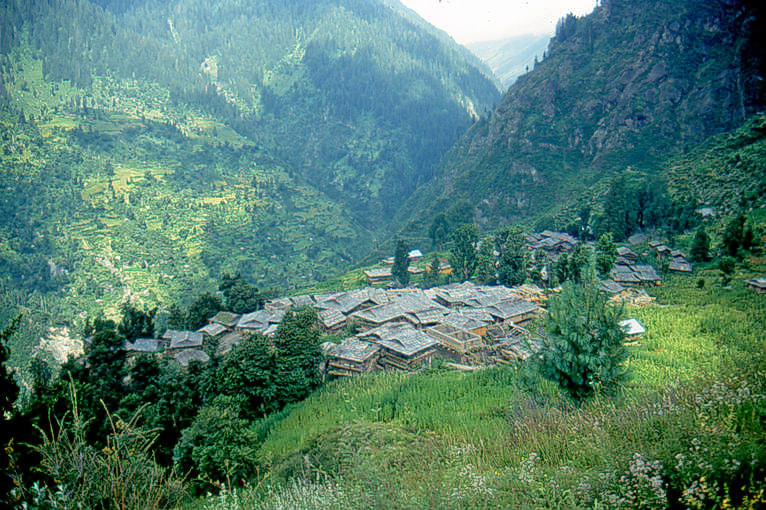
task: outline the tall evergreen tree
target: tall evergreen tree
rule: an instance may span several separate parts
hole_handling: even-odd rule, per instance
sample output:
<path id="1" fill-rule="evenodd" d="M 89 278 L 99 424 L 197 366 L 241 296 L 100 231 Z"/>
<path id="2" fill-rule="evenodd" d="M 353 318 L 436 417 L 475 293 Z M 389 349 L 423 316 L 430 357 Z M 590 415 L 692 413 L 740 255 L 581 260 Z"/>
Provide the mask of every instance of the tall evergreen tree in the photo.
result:
<path id="1" fill-rule="evenodd" d="M 521 227 L 513 227 L 504 232 L 505 241 L 500 252 L 500 257 L 498 265 L 498 271 L 500 283 L 504 285 L 520 285 L 526 280 L 528 273 L 528 268 L 530 256 L 529 251 L 526 246 L 526 238 Z"/>
<path id="2" fill-rule="evenodd" d="M 465 224 L 453 232 L 452 237 L 452 246 L 450 249 L 450 262 L 456 275 L 460 281 L 466 281 L 470 279 L 476 269 L 477 259 L 476 244 L 478 240 L 478 231 L 475 225 L 471 224 Z"/>
<path id="3" fill-rule="evenodd" d="M 408 286 L 410 274 L 409 271 L 409 246 L 407 242 L 403 240 L 398 240 L 396 244 L 394 259 L 394 263 L 391 270 L 392 274 L 401 286 Z"/>
<path id="4" fill-rule="evenodd" d="M 611 270 L 616 258 L 617 252 L 611 232 L 609 232 L 602 235 L 597 242 L 595 247 L 596 257 L 596 269 L 601 277 L 606 277 Z"/>
<path id="5" fill-rule="evenodd" d="M 495 263 L 494 248 L 494 240 L 490 235 L 481 241 L 477 255 L 477 277 L 480 282 L 487 284 L 495 284 L 497 281 L 497 271 Z"/>
<path id="6" fill-rule="evenodd" d="M 742 248 L 745 226 L 745 218 L 743 214 L 739 214 L 731 219 L 724 230 L 721 241 L 724 254 L 728 255 L 732 257 L 737 257 L 740 249 Z"/>
<path id="7" fill-rule="evenodd" d="M 703 262 L 707 260 L 709 256 L 709 238 L 703 226 L 700 226 L 697 230 L 695 234 L 690 252 L 691 260 L 697 262 Z"/>
<path id="8" fill-rule="evenodd" d="M 623 363 L 628 355 L 623 344 L 624 334 L 618 323 L 622 311 L 609 305 L 606 297 L 594 282 L 590 281 L 585 284 L 564 283 L 561 292 L 550 300 L 545 325 L 546 337 L 542 365 L 545 375 L 554 381 L 576 398 L 583 398 L 599 388 L 610 388 L 622 379 L 625 374 Z"/>

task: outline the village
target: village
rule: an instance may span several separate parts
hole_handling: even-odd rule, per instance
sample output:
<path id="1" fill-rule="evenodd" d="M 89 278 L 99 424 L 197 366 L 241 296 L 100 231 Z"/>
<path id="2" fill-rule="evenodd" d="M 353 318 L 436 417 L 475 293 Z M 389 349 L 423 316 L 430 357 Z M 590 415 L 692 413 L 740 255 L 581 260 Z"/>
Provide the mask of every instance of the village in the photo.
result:
<path id="1" fill-rule="evenodd" d="M 321 345 L 325 358 L 320 369 L 324 376 L 349 376 L 381 370 L 414 371 L 437 358 L 443 359 L 453 368 L 464 370 L 528 359 L 542 348 L 541 332 L 529 327 L 544 312 L 549 294 L 557 289 L 545 290 L 533 283 L 512 287 L 500 285 L 482 285 L 469 281 L 447 284 L 425 289 L 414 286 L 401 288 L 394 284 L 390 266 L 393 261 L 387 258 L 381 262 L 383 267 L 365 271 L 367 287 L 339 292 L 306 294 L 268 300 L 262 309 L 243 314 L 222 311 L 209 318 L 208 324 L 196 331 L 167 330 L 159 339 L 138 339 L 125 345 L 128 354 L 152 353 L 170 356 L 184 366 L 194 361 L 205 363 L 210 360 L 210 347 L 214 345 L 215 355 L 225 355 L 247 335 L 257 333 L 270 337 L 276 333 L 279 324 L 288 310 L 309 307 L 316 309 L 319 329 L 340 339 L 340 343 L 326 342 Z M 600 280 L 600 288 L 613 302 L 640 305 L 651 303 L 654 299 L 642 288 L 661 285 L 661 278 L 654 266 L 638 263 L 639 255 L 627 247 L 619 247 L 609 279 Z M 527 235 L 527 249 L 542 250 L 551 262 L 574 250 L 578 240 L 566 233 L 546 231 Z M 656 241 L 648 241 L 647 247 L 659 257 L 665 257 L 668 271 L 691 272 L 691 266 L 682 253 Z M 626 319 L 620 323 L 628 339 L 635 339 L 645 332 L 643 326 L 634 319 Z M 422 253 L 417 249 L 408 253 L 411 264 L 421 261 Z M 442 261 L 438 272 L 449 275 L 452 267 Z M 412 265 L 409 272 L 416 274 L 423 269 Z M 646 238 L 637 238 L 635 244 L 646 243 Z"/>

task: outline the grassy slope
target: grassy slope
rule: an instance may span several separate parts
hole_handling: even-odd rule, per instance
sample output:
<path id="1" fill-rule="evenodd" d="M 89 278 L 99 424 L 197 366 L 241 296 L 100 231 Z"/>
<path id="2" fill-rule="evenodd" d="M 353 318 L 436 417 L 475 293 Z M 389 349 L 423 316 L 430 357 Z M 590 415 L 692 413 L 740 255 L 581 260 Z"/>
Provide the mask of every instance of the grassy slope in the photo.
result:
<path id="1" fill-rule="evenodd" d="M 661 460 L 665 479 L 687 477 L 674 485 L 691 484 L 694 473 L 673 468 L 675 454 L 694 455 L 697 441 L 713 463 L 747 454 L 763 460 L 763 431 L 758 412 L 747 407 L 760 398 L 732 399 L 740 392 L 763 393 L 764 346 L 761 327 L 766 319 L 766 297 L 745 290 L 740 279 L 729 289 L 718 288 L 717 273 L 708 272 L 704 290 L 696 286 L 697 277 L 674 277 L 658 290 L 658 305 L 625 311 L 646 325 L 648 332 L 638 345 L 630 346 L 630 377 L 621 392 L 613 398 L 601 397 L 576 408 L 528 365 L 487 369 L 471 375 L 436 369 L 415 375 L 383 374 L 331 382 L 301 403 L 286 411 L 272 428 L 258 454 L 268 471 L 259 488 L 239 493 L 240 502 L 307 507 L 322 502 L 341 506 L 406 508 L 450 506 L 486 507 L 563 506 L 582 505 L 611 491 L 618 497 L 618 480 L 636 452 L 648 460 Z M 222 504 L 229 495 L 207 501 L 212 508 Z M 746 473 L 728 473 L 736 481 Z M 711 381 L 724 381 L 725 385 L 711 386 Z"/>

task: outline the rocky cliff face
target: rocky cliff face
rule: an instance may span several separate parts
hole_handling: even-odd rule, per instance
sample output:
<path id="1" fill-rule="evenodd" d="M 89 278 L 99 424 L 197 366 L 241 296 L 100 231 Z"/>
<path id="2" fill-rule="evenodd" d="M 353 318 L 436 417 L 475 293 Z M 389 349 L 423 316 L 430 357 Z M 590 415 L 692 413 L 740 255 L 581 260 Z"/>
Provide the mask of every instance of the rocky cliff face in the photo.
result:
<path id="1" fill-rule="evenodd" d="M 569 17 L 561 21 L 544 60 L 512 86 L 489 117 L 475 124 L 444 162 L 441 178 L 431 190 L 423 190 L 420 195 L 440 209 L 449 193 L 450 198 L 468 198 L 478 205 L 478 217 L 490 225 L 533 218 L 549 212 L 603 178 L 629 166 L 649 171 L 674 153 L 693 147 L 710 136 L 734 128 L 763 106 L 764 90 L 762 53 L 763 9 L 744 2 L 722 0 L 638 1 L 608 0 L 586 18 Z"/>

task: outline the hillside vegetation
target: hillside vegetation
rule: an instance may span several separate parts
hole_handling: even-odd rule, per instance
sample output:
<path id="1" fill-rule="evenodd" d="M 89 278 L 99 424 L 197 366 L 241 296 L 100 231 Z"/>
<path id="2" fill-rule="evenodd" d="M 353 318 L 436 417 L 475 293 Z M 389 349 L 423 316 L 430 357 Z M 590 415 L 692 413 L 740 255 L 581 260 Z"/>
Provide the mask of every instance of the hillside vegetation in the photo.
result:
<path id="1" fill-rule="evenodd" d="M 445 158 L 435 181 L 423 187 L 402 212 L 402 222 L 410 222 L 409 232 L 425 232 L 431 219 L 456 199 L 466 199 L 476 206 L 476 220 L 489 226 L 552 217 L 565 206 L 576 203 L 589 188 L 597 187 L 629 167 L 654 174 L 669 157 L 697 146 L 709 137 L 733 129 L 764 106 L 762 43 L 764 17 L 761 9 L 749 2 L 653 1 L 628 2 L 613 0 L 604 2 L 591 14 L 581 18 L 570 16 L 560 22 L 545 59 L 513 85 L 490 115 L 474 125 Z"/>
<path id="2" fill-rule="evenodd" d="M 285 290 L 314 284 L 356 262 L 390 228 L 386 219 L 395 204 L 431 177 L 433 167 L 458 134 L 500 97 L 487 69 L 476 58 L 395 2 L 362 1 L 280 2 L 127 1 L 12 1 L 0 5 L 0 218 L 0 272 L 4 318 L 25 311 L 21 335 L 27 337 L 24 359 L 48 325 L 72 325 L 99 309 L 114 317 L 119 303 L 132 298 L 151 305 L 187 301 L 201 290 L 213 290 L 222 272 L 239 273 L 262 288 L 278 286 Z"/>
<path id="3" fill-rule="evenodd" d="M 554 385 L 540 376 L 533 362 L 463 374 L 435 367 L 421 374 L 385 374 L 333 381 L 274 420 L 254 425 L 254 429 L 270 428 L 256 456 L 265 468 L 255 489 L 223 494 L 207 500 L 208 508 L 222 508 L 228 504 L 261 505 L 266 508 L 330 505 L 342 508 L 503 507 L 576 508 L 603 505 L 610 508 L 633 508 L 633 504 L 663 509 L 669 500 L 688 507 L 700 505 L 747 507 L 764 503 L 759 487 L 766 468 L 763 445 L 764 389 L 764 347 L 758 325 L 766 319 L 763 297 L 744 289 L 739 280 L 732 290 L 715 286 L 716 272 L 706 271 L 699 275 L 714 287 L 699 288 L 691 277 L 671 278 L 658 291 L 658 304 L 624 311 L 644 323 L 649 333 L 629 349 L 629 378 L 615 398 L 594 398 L 577 407 Z"/>

